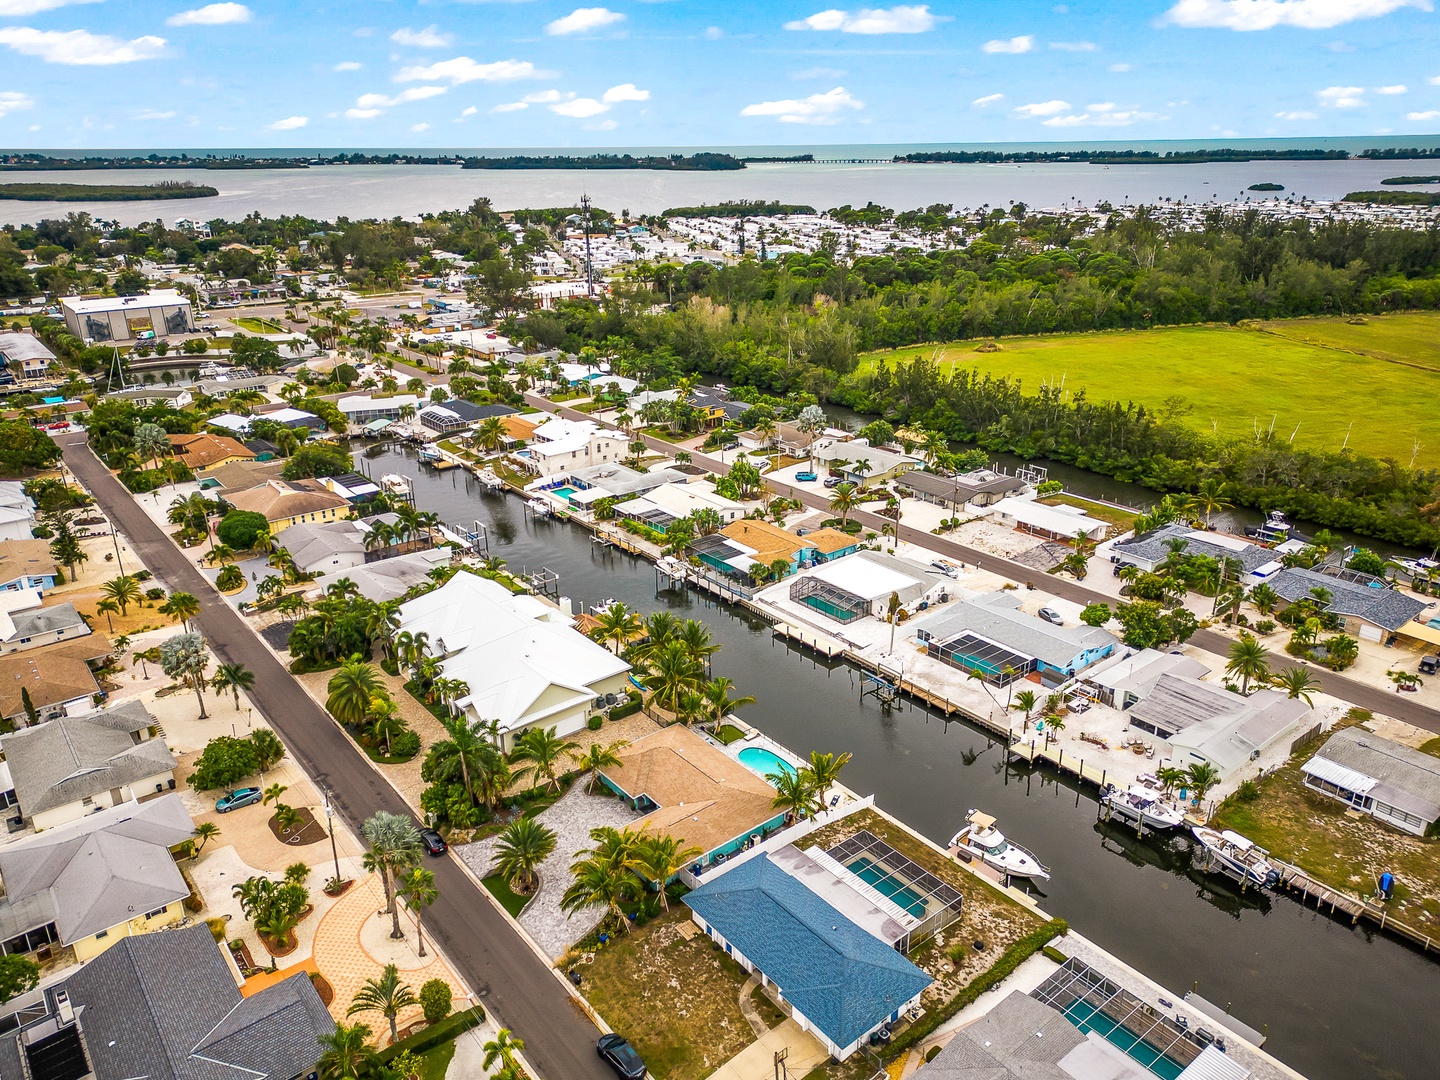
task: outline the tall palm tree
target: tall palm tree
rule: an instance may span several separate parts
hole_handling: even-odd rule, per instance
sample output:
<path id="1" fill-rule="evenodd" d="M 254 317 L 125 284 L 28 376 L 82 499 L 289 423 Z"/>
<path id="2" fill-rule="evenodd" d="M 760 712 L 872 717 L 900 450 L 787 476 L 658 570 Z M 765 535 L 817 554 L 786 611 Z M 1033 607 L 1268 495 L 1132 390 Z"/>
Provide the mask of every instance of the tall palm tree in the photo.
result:
<path id="1" fill-rule="evenodd" d="M 216 823 L 210 822 L 203 822 L 195 826 L 193 834 L 199 842 L 194 849 L 194 853 L 197 857 L 208 841 L 220 835 L 221 831 Z"/>
<path id="2" fill-rule="evenodd" d="M 1284 691 L 1290 699 L 1303 699 L 1307 705 L 1313 706 L 1312 694 L 1320 692 L 1321 686 L 1308 669 L 1296 666 L 1288 668 L 1270 678 L 1270 683 L 1274 688 Z"/>
<path id="3" fill-rule="evenodd" d="M 840 515 L 842 527 L 848 523 L 848 515 L 857 508 L 857 500 L 855 494 L 857 489 L 855 484 L 848 482 L 838 484 L 834 490 L 834 495 L 829 505 L 831 512 Z"/>
<path id="4" fill-rule="evenodd" d="M 1210 528 L 1212 514 L 1225 512 L 1233 508 L 1233 504 L 1225 499 L 1225 483 L 1218 479 L 1212 478 L 1204 481 L 1199 485 L 1195 499 L 1197 508 L 1205 514 L 1205 527 Z"/>
<path id="5" fill-rule="evenodd" d="M 1219 784 L 1222 778 L 1218 770 L 1212 765 L 1207 762 L 1192 764 L 1187 771 L 1187 782 L 1194 794 L 1194 803 L 1198 806 L 1209 791 Z"/>
<path id="6" fill-rule="evenodd" d="M 572 883 L 561 897 L 561 908 L 569 914 L 592 905 L 605 905 L 609 910 L 608 917 L 623 929 L 629 929 L 620 903 L 636 898 L 640 890 L 639 882 L 628 866 L 637 836 L 628 829 L 622 833 L 610 827 L 592 829 L 591 837 L 596 842 L 594 847 L 579 854 L 571 867 Z"/>
<path id="7" fill-rule="evenodd" d="M 754 703 L 756 699 L 752 696 L 731 697 L 729 693 L 734 684 L 728 677 L 717 677 L 706 684 L 702 692 L 709 719 L 716 725 L 722 723 L 726 715 L 743 706 Z"/>
<path id="8" fill-rule="evenodd" d="M 507 434 L 503 421 L 498 417 L 487 417 L 476 428 L 472 438 L 473 442 L 488 452 L 496 451 L 502 446 Z"/>
<path id="9" fill-rule="evenodd" d="M 400 876 L 418 864 L 422 849 L 419 832 L 408 817 L 381 811 L 369 817 L 362 826 L 362 835 L 370 847 L 363 857 L 364 869 L 380 875 L 386 900 L 386 911 L 392 915 L 392 938 L 403 938 L 395 902 L 395 885 Z"/>
<path id="10" fill-rule="evenodd" d="M 556 850 L 557 835 L 537 819 L 521 816 L 501 832 L 497 839 L 491 870 L 501 876 L 518 895 L 529 895 L 538 885 L 538 866 Z"/>
<path id="11" fill-rule="evenodd" d="M 720 645 L 712 642 L 710 633 L 703 623 L 695 619 L 685 619 L 677 638 L 692 658 L 708 666 L 709 660 L 720 649 Z"/>
<path id="12" fill-rule="evenodd" d="M 1242 633 L 1239 639 L 1230 645 L 1226 670 L 1227 674 L 1238 675 L 1242 680 L 1242 694 L 1247 692 L 1250 681 L 1263 682 L 1269 677 L 1268 650 L 1250 633 Z"/>
<path id="13" fill-rule="evenodd" d="M 484 1056 L 481 1067 L 488 1072 L 498 1061 L 502 1067 L 498 1075 L 503 1073 L 512 1077 L 518 1075 L 517 1054 L 524 1050 L 524 1041 L 513 1036 L 508 1029 L 500 1028 L 493 1039 L 483 1045 Z"/>
<path id="14" fill-rule="evenodd" d="M 833 786 L 837 783 L 840 773 L 852 756 L 848 751 L 837 754 L 812 751 L 807 764 L 801 768 L 800 775 L 811 787 L 817 797 L 821 797 Z"/>
<path id="15" fill-rule="evenodd" d="M 398 883 L 398 893 L 415 916 L 418 942 L 418 955 L 422 957 L 426 956 L 426 952 L 423 934 L 423 910 L 438 900 L 438 893 L 433 872 L 416 866 L 403 876 Z"/>
<path id="16" fill-rule="evenodd" d="M 819 795 L 808 778 L 798 773 L 783 769 L 769 775 L 766 779 L 777 792 L 772 804 L 774 809 L 784 810 L 788 821 L 793 821 L 806 814 L 813 815 L 819 813 L 822 808 Z"/>
<path id="17" fill-rule="evenodd" d="M 392 741 L 395 736 L 410 730 L 410 725 L 401 712 L 398 704 L 386 695 L 378 694 L 371 698 L 366 717 L 369 721 L 369 737 L 384 744 L 387 758 L 392 756 Z"/>
<path id="18" fill-rule="evenodd" d="M 577 743 L 558 737 L 556 727 L 545 729 L 537 727 L 526 731 L 516 739 L 516 749 L 511 759 L 531 763 L 513 773 L 516 779 L 529 775 L 532 790 L 544 779 L 547 787 L 560 790 L 556 767 L 569 753 L 578 747 Z"/>
<path id="19" fill-rule="evenodd" d="M 235 663 L 223 663 L 218 665 L 211 681 L 212 689 L 219 695 L 229 692 L 233 694 L 236 712 L 238 712 L 241 692 L 251 692 L 255 683 L 255 675 L 241 664 Z"/>
<path id="20" fill-rule="evenodd" d="M 452 782 L 458 779 L 471 799 L 475 799 L 477 782 L 493 771 L 495 758 L 504 761 L 484 722 L 472 722 L 462 715 L 443 721 L 449 738 L 435 743 L 430 749 L 428 760 L 437 779 Z"/>
<path id="21" fill-rule="evenodd" d="M 137 604 L 143 599 L 139 581 L 132 575 L 123 574 L 101 585 L 101 595 L 118 605 L 121 616 L 128 614 L 128 606 L 133 603 Z"/>
<path id="22" fill-rule="evenodd" d="M 187 592 L 177 592 L 170 595 L 166 602 L 157 609 L 162 613 L 180 620 L 185 630 L 190 630 L 190 621 L 200 613 L 201 607 L 200 601 L 192 594 Z"/>
<path id="23" fill-rule="evenodd" d="M 595 640 L 610 644 L 615 653 L 619 654 L 627 644 L 644 634 L 643 625 L 638 614 L 630 610 L 623 603 L 617 602 L 595 616 L 596 625 L 591 634 Z"/>
<path id="24" fill-rule="evenodd" d="M 325 1048 L 317 1062 L 317 1071 L 321 1080 L 361 1080 L 378 1075 L 381 1071 L 377 1051 L 370 1045 L 371 1029 L 362 1022 L 351 1025 L 337 1024 L 333 1032 L 319 1036 L 319 1041 Z"/>
<path id="25" fill-rule="evenodd" d="M 418 1005 L 419 1000 L 409 986 L 401 979 L 396 964 L 387 964 L 380 977 L 366 980 L 356 993 L 346 1012 L 347 1017 L 364 1012 L 378 1012 L 389 1022 L 392 1043 L 398 1041 L 397 1016 L 404 1009 Z"/>
<path id="26" fill-rule="evenodd" d="M 372 698 L 384 692 L 385 688 L 375 667 L 356 655 L 345 661 L 327 683 L 328 696 L 325 706 L 337 720 L 348 725 L 358 724 L 366 717 Z"/>
<path id="27" fill-rule="evenodd" d="M 703 670 L 702 663 L 694 657 L 684 643 L 678 640 L 671 640 L 661 650 L 649 658 L 652 674 L 650 681 L 654 688 L 652 698 L 658 706 L 676 713 L 685 694 L 697 692 L 702 684 Z"/>
<path id="28" fill-rule="evenodd" d="M 631 868 L 652 883 L 659 893 L 662 910 L 668 911 L 668 898 L 665 887 L 672 878 L 703 853 L 703 848 L 693 845 L 687 846 L 672 836 L 645 832 L 636 843 L 630 861 Z"/>
<path id="29" fill-rule="evenodd" d="M 617 752 L 628 743 L 624 740 L 618 740 L 606 745 L 593 743 L 580 752 L 572 751 L 570 755 L 578 768 L 588 771 L 590 775 L 587 790 L 592 794 L 599 785 L 601 772 L 606 769 L 619 767 L 622 762 Z"/>

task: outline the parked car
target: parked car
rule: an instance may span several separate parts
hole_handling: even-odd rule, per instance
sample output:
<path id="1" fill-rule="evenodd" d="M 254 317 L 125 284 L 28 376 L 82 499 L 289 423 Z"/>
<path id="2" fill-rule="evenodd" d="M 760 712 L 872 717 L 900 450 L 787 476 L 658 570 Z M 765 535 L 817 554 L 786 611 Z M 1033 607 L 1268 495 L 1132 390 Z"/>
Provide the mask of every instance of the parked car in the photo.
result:
<path id="1" fill-rule="evenodd" d="M 823 486 L 828 489 L 834 489 L 844 482 L 843 477 L 831 476 L 824 479 Z"/>
<path id="2" fill-rule="evenodd" d="M 222 813 L 261 802 L 264 793 L 258 787 L 246 787 L 234 790 L 219 799 L 216 804 L 216 812 Z"/>
<path id="3" fill-rule="evenodd" d="M 436 857 L 444 855 L 448 850 L 447 842 L 435 829 L 423 828 L 420 833 L 422 843 L 428 855 Z"/>
<path id="4" fill-rule="evenodd" d="M 601 1036 L 597 1042 L 597 1054 L 624 1080 L 642 1080 L 646 1073 L 646 1067 L 638 1054 L 625 1038 L 614 1033 Z"/>
<path id="5" fill-rule="evenodd" d="M 1058 626 L 1064 626 L 1064 621 L 1061 615 L 1053 609 L 1048 607 L 1043 607 L 1037 613 L 1040 618 L 1048 622 Z"/>
<path id="6" fill-rule="evenodd" d="M 802 471 L 795 474 L 796 481 L 801 482 L 814 482 L 817 478 L 817 474 L 810 471 Z"/>
<path id="7" fill-rule="evenodd" d="M 1436 674 L 1440 669 L 1440 656 L 1434 655 L 1426 655 L 1421 658 L 1419 665 L 1419 669 L 1422 674 Z"/>

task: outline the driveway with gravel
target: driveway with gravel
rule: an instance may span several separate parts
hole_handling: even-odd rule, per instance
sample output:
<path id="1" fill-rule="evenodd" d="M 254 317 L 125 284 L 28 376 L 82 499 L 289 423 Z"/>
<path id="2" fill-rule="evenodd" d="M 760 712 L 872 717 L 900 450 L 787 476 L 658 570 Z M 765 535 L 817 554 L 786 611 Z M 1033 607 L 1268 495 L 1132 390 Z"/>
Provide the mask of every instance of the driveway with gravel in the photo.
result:
<path id="1" fill-rule="evenodd" d="M 605 912 L 604 906 L 590 906 L 569 916 L 560 909 L 560 900 L 570 881 L 570 866 L 578 853 L 591 847 L 590 830 L 603 826 L 621 828 L 642 816 L 614 796 L 586 794 L 584 781 L 579 781 L 558 801 L 536 817 L 557 834 L 556 850 L 539 866 L 540 888 L 521 913 L 518 922 L 548 956 L 557 959 L 565 954 L 571 944 L 585 935 L 599 923 Z M 477 876 L 483 879 L 492 874 L 491 866 L 498 841 L 496 836 L 454 849 Z"/>

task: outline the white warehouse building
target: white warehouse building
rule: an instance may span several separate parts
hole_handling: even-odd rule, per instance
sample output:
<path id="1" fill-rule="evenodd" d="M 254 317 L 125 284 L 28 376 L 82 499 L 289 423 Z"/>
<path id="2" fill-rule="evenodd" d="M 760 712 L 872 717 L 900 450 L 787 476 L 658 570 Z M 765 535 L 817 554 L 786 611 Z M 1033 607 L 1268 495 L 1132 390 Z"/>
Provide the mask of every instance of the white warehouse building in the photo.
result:
<path id="1" fill-rule="evenodd" d="M 76 337 L 94 342 L 145 340 L 195 332 L 192 307 L 189 299 L 176 290 L 158 290 L 136 296 L 87 298 L 69 297 L 62 299 L 61 304 L 67 329 Z"/>

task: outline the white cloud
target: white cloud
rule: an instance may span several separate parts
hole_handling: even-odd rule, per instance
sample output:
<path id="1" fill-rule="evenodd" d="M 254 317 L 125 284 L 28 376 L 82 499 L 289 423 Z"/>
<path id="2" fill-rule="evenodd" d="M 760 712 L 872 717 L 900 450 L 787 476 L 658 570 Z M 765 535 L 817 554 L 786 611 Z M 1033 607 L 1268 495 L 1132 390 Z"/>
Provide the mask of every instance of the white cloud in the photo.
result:
<path id="1" fill-rule="evenodd" d="M 354 61 L 343 61 L 333 66 L 332 70 L 336 72 L 348 72 L 361 70 L 363 66 L 361 63 Z"/>
<path id="2" fill-rule="evenodd" d="M 637 101 L 648 101 L 650 97 L 650 91 L 637 89 L 634 83 L 625 83 L 607 89 L 602 96 L 602 100 L 608 104 Z"/>
<path id="3" fill-rule="evenodd" d="M 414 133 L 420 133 L 430 129 L 430 124 L 423 122 L 412 125 L 409 130 Z"/>
<path id="4" fill-rule="evenodd" d="M 472 116 L 478 114 L 478 108 L 475 106 L 470 106 L 463 110 L 461 114 L 461 118 Z"/>
<path id="5" fill-rule="evenodd" d="M 942 21 L 948 21 L 948 17 L 937 16 L 930 12 L 928 4 L 915 5 L 898 5 L 889 9 L 876 9 L 860 8 L 853 12 L 839 9 L 828 9 L 805 18 L 785 23 L 783 28 L 794 31 L 838 31 L 847 33 L 871 35 L 901 33 L 922 33 L 932 30 Z"/>
<path id="6" fill-rule="evenodd" d="M 704 30 L 703 35 L 706 40 L 715 41 L 724 37 L 724 31 L 717 26 L 709 26 Z"/>
<path id="7" fill-rule="evenodd" d="M 296 130 L 305 127 L 309 122 L 308 117 L 297 115 L 278 120 L 269 125 L 269 130 L 282 131 Z"/>
<path id="8" fill-rule="evenodd" d="M 1001 101 L 1006 96 L 1002 93 L 994 93 L 974 99 L 971 106 L 983 108 Z"/>
<path id="9" fill-rule="evenodd" d="M 817 124 L 833 124 L 838 122 L 839 114 L 844 110 L 862 110 L 864 104 L 842 87 L 837 87 L 825 93 L 811 95 L 803 99 L 792 99 L 763 102 L 745 106 L 741 111 L 741 116 L 774 116 L 784 123 Z"/>
<path id="10" fill-rule="evenodd" d="M 1440 110 L 1425 110 L 1427 111 L 1413 112 L 1406 114 L 1406 119 L 1412 121 L 1427 121 L 1440 119 Z"/>
<path id="11" fill-rule="evenodd" d="M 1276 118 L 1287 121 L 1306 121 L 1318 119 L 1318 115 L 1312 112 L 1306 111 L 1282 111 L 1275 114 Z"/>
<path id="12" fill-rule="evenodd" d="M 61 31 L 43 31 L 27 27 L 0 27 L 0 45 L 5 45 L 25 55 L 36 56 L 47 62 L 73 66 L 98 66 L 120 64 L 152 59 L 163 55 L 167 43 L 164 38 L 148 35 L 126 41 L 112 36 L 95 34 L 85 30 Z"/>
<path id="13" fill-rule="evenodd" d="M 1408 92 L 1408 87 L 1402 84 L 1374 87 L 1374 93 L 1389 96 L 1402 95 Z"/>
<path id="14" fill-rule="evenodd" d="M 1128 126 L 1136 122 L 1169 120 L 1169 117 L 1149 112 L 1132 109 L 1117 109 L 1113 101 L 1087 105 L 1085 112 L 1077 114 L 1054 115 L 1042 122 L 1044 126 L 1060 128 L 1098 126 L 1107 127 Z"/>
<path id="15" fill-rule="evenodd" d="M 1031 118 L 1051 116 L 1068 111 L 1072 106 L 1066 101 L 1056 99 L 1045 102 L 1025 104 L 1017 107 L 1013 110 L 1017 115 Z"/>
<path id="16" fill-rule="evenodd" d="M 562 116 L 579 119 L 589 118 L 608 111 L 611 106 L 593 98 L 583 97 L 548 106 L 551 111 Z"/>
<path id="17" fill-rule="evenodd" d="M 252 21 L 252 12 L 245 4 L 230 2 L 221 2 L 178 13 L 168 18 L 166 24 L 173 27 L 242 24 Z"/>
<path id="18" fill-rule="evenodd" d="M 1006 40 L 999 39 L 988 41 L 981 47 L 986 54 L 1023 54 L 1032 51 L 1034 47 L 1034 35 L 1022 35 Z"/>
<path id="19" fill-rule="evenodd" d="M 511 112 L 524 110 L 529 107 L 527 103 L 522 102 L 516 102 L 497 104 L 490 109 L 491 113 L 501 114 Z"/>
<path id="20" fill-rule="evenodd" d="M 589 129 L 594 130 L 605 131 L 614 130 L 618 125 L 614 119 L 607 119 L 592 125 L 586 125 Z"/>
<path id="21" fill-rule="evenodd" d="M 396 82 L 427 81 L 447 81 L 453 86 L 473 82 L 499 82 L 553 77 L 554 73 L 537 69 L 531 62 L 512 59 L 483 63 L 478 62 L 467 56 L 461 56 L 429 65 L 402 68 L 395 76 Z"/>
<path id="22" fill-rule="evenodd" d="M 1132 70 L 1132 64 L 1122 62 L 1112 64 L 1107 67 L 1107 71 L 1114 73 L 1124 73 Z"/>
<path id="23" fill-rule="evenodd" d="M 436 24 L 419 30 L 406 27 L 397 30 L 390 35 L 390 40 L 404 46 L 418 48 L 439 48 L 448 45 L 451 40 L 451 36 L 441 32 Z"/>
<path id="24" fill-rule="evenodd" d="M 1344 86 L 1331 86 L 1317 92 L 1317 98 L 1322 106 L 1341 109 L 1363 107 L 1366 103 L 1363 96 L 1365 92 L 1364 87 Z"/>
<path id="25" fill-rule="evenodd" d="M 1048 49 L 1067 52 L 1093 52 L 1098 51 L 1098 47 L 1095 43 L 1087 41 L 1077 41 L 1073 42 L 1049 42 Z"/>
<path id="26" fill-rule="evenodd" d="M 1432 76 L 1427 79 L 1427 82 L 1431 85 L 1440 86 L 1440 76 Z"/>
<path id="27" fill-rule="evenodd" d="M 445 86 L 420 86 L 407 89 L 392 97 L 378 93 L 370 93 L 362 95 L 357 99 L 355 108 L 360 110 L 381 109 L 388 108 L 407 103 L 432 98 L 449 92 Z"/>
<path id="28" fill-rule="evenodd" d="M 546 34 L 553 36 L 560 36 L 589 33 L 623 21 L 627 16 L 604 7 L 576 8 L 571 14 L 548 23 L 545 27 Z"/>
<path id="29" fill-rule="evenodd" d="M 142 121 L 152 121 L 173 119 L 177 115 L 175 110 L 162 111 L 151 109 L 146 109 L 136 114 L 136 119 Z"/>
<path id="30" fill-rule="evenodd" d="M 538 91 L 524 96 L 521 102 L 531 104 L 546 104 L 574 98 L 575 93 L 563 94 L 557 89 L 549 89 L 542 91 Z"/>
<path id="31" fill-rule="evenodd" d="M 0 17 L 13 17 L 26 16 L 56 9 L 74 4 L 85 4 L 102 2 L 102 0 L 0 0 Z"/>
<path id="32" fill-rule="evenodd" d="M 1224 28 L 1239 31 L 1267 30 L 1281 25 L 1305 29 L 1326 29 L 1358 20 L 1380 17 L 1406 7 L 1429 11 L 1432 7 L 1431 0 L 1180 0 L 1162 17 L 1162 21 L 1183 27 Z"/>
<path id="33" fill-rule="evenodd" d="M 6 117 L 9 113 L 31 108 L 35 106 L 35 100 L 22 92 L 14 91 L 0 92 L 0 118 Z"/>
<path id="34" fill-rule="evenodd" d="M 356 107 L 352 107 L 344 112 L 345 117 L 351 119 L 370 119 L 381 115 L 382 110 L 373 108 L 369 109 L 364 109 Z"/>

